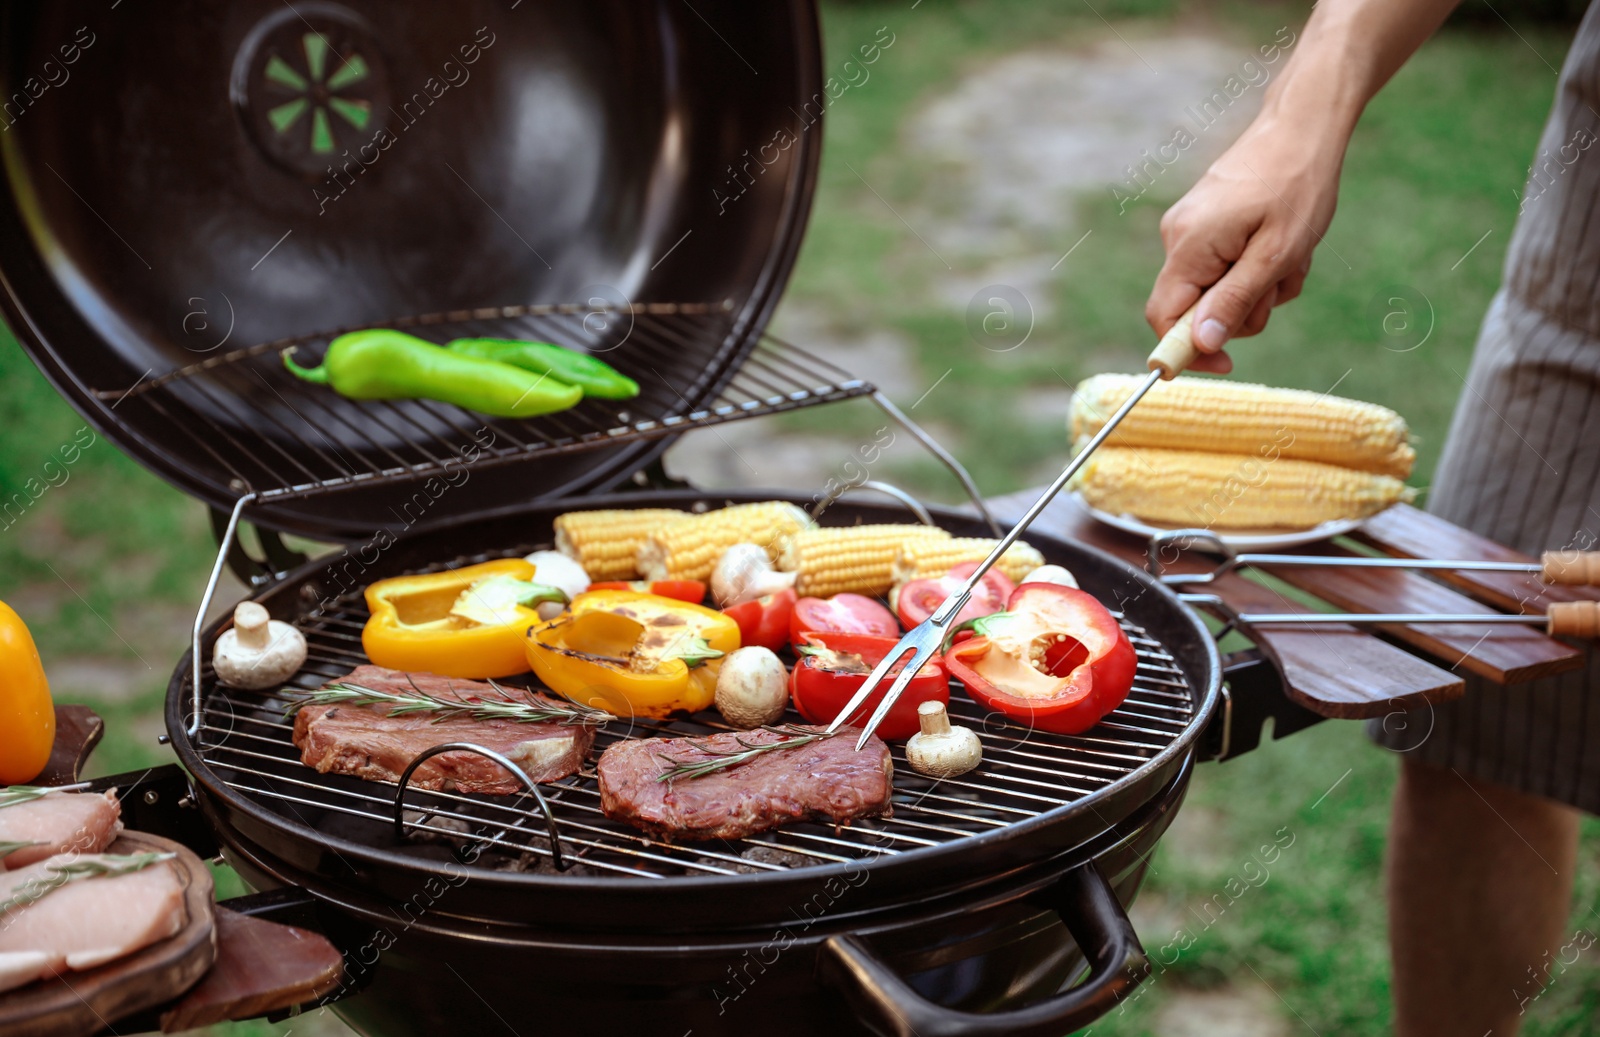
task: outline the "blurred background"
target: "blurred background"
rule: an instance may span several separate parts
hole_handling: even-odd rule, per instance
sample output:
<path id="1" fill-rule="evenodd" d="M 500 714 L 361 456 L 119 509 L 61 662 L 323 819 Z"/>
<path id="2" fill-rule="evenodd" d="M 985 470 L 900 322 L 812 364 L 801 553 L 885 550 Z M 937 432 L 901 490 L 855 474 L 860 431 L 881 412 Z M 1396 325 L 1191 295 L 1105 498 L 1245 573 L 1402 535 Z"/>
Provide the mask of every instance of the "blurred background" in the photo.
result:
<path id="1" fill-rule="evenodd" d="M 1092 373 L 1139 369 L 1151 343 L 1142 305 L 1162 258 L 1158 218 L 1247 123 L 1296 40 L 1310 5 L 1091 0 L 1046 5 L 1026 0 L 827 2 L 823 14 L 830 75 L 864 42 L 894 40 L 828 112 L 821 179 L 807 239 L 773 330 L 874 381 L 961 457 L 989 495 L 1042 484 L 1067 459 L 1065 420 L 1073 382 Z M 1520 3 L 1510 25 L 1483 0 L 1471 0 L 1368 109 L 1348 157 L 1339 209 L 1302 298 L 1276 313 L 1264 335 L 1235 345 L 1236 378 L 1375 401 L 1404 413 L 1418 437 L 1417 487 L 1427 487 L 1486 306 L 1494 291 L 1533 151 L 1582 2 Z M 1171 835 L 1162 842 L 1134 918 L 1148 948 L 1191 944 L 1095 1034 L 1380 1035 L 1391 1029 L 1381 863 L 1395 758 L 1370 746 L 1354 724 L 1332 722 L 1224 765 L 1203 766 Z M 213 544 L 203 509 L 98 440 L 20 520 L 0 530 L 0 595 L 31 624 L 58 701 L 89 703 L 108 720 L 109 732 L 93 763 L 97 775 L 172 759 L 156 741 L 165 686 L 186 641 Z M 883 423 L 878 410 L 860 402 L 689 435 L 668 456 L 669 470 L 702 486 L 813 488 L 853 477 L 852 452 Z M 7 336 L 0 353 L 0 498 L 20 489 L 82 424 Z M 1600 1034 L 1600 959 L 1588 956 L 1558 975 L 1526 1011 L 1529 1035 Z M 960 499 L 949 476 L 902 434 L 870 473 L 939 502 Z M 1600 822 L 1586 821 L 1571 929 L 1600 927 Z M 312 1018 L 214 1028 L 231 1037 L 344 1032 L 328 1012 Z M 974 334 L 999 286 L 1015 332 Z M 1199 106 L 1233 76 L 1247 87 L 1216 121 Z M 1220 915 L 1198 912 L 1238 876 L 1257 880 Z M 1261 881 L 1254 854 L 1291 832 L 1294 840 Z M 1169 166 L 1158 154 L 1181 126 L 1192 140 Z"/>

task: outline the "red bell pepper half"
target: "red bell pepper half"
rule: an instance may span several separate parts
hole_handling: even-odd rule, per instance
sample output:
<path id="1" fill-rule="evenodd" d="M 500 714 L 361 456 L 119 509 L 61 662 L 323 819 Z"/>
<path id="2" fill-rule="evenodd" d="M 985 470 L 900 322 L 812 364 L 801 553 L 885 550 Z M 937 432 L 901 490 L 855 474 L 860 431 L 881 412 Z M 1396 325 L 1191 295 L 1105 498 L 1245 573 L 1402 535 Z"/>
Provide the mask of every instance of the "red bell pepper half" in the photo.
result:
<path id="1" fill-rule="evenodd" d="M 736 622 L 740 629 L 742 646 L 759 646 L 777 652 L 789 642 L 791 620 L 797 597 L 796 592 L 790 587 L 781 591 L 722 609 L 723 613 Z"/>
<path id="2" fill-rule="evenodd" d="M 700 605 L 705 600 L 707 585 L 703 581 L 693 580 L 680 580 L 646 581 L 604 581 L 590 584 L 589 591 L 610 590 L 631 591 L 665 597 Z"/>
<path id="3" fill-rule="evenodd" d="M 978 636 L 953 646 L 944 656 L 950 675 L 961 681 L 975 701 L 1037 729 L 1073 735 L 1088 730 L 1124 701 L 1133 683 L 1137 661 L 1134 649 L 1115 618 L 1089 593 L 1058 585 L 1035 583 L 1019 586 L 1009 600 L 1007 611 L 976 620 L 972 625 Z"/>
<path id="4" fill-rule="evenodd" d="M 812 724 L 831 724 L 861 687 L 872 670 L 897 645 L 897 637 L 864 634 L 815 632 L 805 634 L 791 678 L 791 697 L 797 711 Z M 881 723 L 875 734 L 884 739 L 907 739 L 920 729 L 917 705 L 928 700 L 949 703 L 948 677 L 938 657 L 922 666 Z M 850 720 L 859 727 L 872 715 L 900 668 L 895 668 Z"/>

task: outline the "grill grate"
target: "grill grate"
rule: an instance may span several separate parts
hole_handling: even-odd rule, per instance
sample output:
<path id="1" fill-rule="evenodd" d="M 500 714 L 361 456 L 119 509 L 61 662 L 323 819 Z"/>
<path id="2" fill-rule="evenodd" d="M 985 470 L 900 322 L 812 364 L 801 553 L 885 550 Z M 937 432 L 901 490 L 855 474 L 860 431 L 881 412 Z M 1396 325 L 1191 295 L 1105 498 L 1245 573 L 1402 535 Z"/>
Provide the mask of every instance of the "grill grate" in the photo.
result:
<path id="1" fill-rule="evenodd" d="M 602 815 L 592 760 L 617 739 L 708 734 L 727 729 L 713 710 L 686 719 L 636 720 L 627 732 L 601 728 L 590 763 L 580 774 L 540 787 L 554 812 L 565 852 L 588 874 L 644 878 L 768 871 L 892 855 L 1007 827 L 1082 798 L 1135 770 L 1181 736 L 1193 717 L 1199 692 L 1188 684 L 1170 654 L 1135 624 L 1119 616 L 1139 656 L 1135 685 L 1126 702 L 1091 731 L 1076 737 L 1033 732 L 986 711 L 957 690 L 951 697 L 952 722 L 977 730 L 983 743 L 983 763 L 962 777 L 935 782 L 909 770 L 901 746 L 891 746 L 895 764 L 892 819 L 862 819 L 845 828 L 797 823 L 736 842 L 666 844 Z M 284 711 L 296 690 L 315 688 L 367 661 L 359 639 L 367 614 L 360 594 L 348 594 L 298 622 L 311 648 L 307 663 L 290 689 L 269 693 L 242 692 L 217 685 L 208 665 L 203 672 L 203 713 L 197 751 L 230 787 L 313 833 L 337 835 L 378 846 L 391 846 L 395 786 L 318 773 L 300 763 Z M 406 847 L 421 855 L 445 852 L 446 846 L 476 843 L 482 850 L 478 866 L 516 870 L 553 871 L 542 818 L 530 800 L 412 789 L 407 792 Z M 484 560 L 476 556 L 440 568 Z M 792 710 L 784 720 L 804 723 Z"/>
<path id="2" fill-rule="evenodd" d="M 404 329 L 439 342 L 471 336 L 536 339 L 594 352 L 641 384 L 641 396 L 624 402 L 587 399 L 568 411 L 529 420 L 495 419 L 436 401 L 351 401 L 324 387 L 307 386 L 283 369 L 280 353 L 293 345 L 302 363 L 313 364 L 327 342 L 353 327 L 280 340 L 230 352 L 137 383 L 132 389 L 98 390 L 95 395 L 128 412 L 143 408 L 194 443 L 240 494 L 254 491 L 260 504 L 308 497 L 362 483 L 414 479 L 468 462 L 477 468 L 660 437 L 694 428 L 874 394 L 875 386 L 812 354 L 764 333 L 736 370 L 726 370 L 738 332 L 729 305 L 659 303 L 595 309 L 575 304 L 499 307 L 406 317 L 376 326 Z"/>

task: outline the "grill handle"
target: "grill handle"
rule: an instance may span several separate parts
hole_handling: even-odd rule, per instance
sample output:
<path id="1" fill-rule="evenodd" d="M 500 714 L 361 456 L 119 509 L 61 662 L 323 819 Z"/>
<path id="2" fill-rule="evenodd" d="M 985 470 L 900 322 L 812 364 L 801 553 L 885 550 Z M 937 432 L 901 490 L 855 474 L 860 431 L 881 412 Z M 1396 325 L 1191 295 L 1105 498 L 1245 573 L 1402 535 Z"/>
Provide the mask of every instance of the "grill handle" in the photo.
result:
<path id="1" fill-rule="evenodd" d="M 839 989 L 858 1014 L 878 1032 L 896 1037 L 1054 1037 L 1076 1030 L 1107 1013 L 1140 982 L 1147 972 L 1147 958 L 1126 912 L 1104 875 L 1092 860 L 1068 870 L 1043 898 L 1054 909 L 1087 957 L 1092 972 L 1084 983 L 1039 1002 L 1018 1009 L 989 1013 L 970 1013 L 942 1006 L 923 998 L 861 940 L 853 936 L 833 936 L 821 946 L 820 976 L 824 983 Z"/>

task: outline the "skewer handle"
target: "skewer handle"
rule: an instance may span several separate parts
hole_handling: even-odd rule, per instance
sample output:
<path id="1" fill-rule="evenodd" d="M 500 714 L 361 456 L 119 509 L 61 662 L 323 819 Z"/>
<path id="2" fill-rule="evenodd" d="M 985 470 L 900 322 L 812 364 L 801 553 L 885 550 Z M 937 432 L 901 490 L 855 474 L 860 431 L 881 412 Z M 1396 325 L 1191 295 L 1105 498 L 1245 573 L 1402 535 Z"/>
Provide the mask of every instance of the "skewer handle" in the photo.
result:
<path id="1" fill-rule="evenodd" d="M 1162 338 L 1148 358 L 1147 365 L 1148 370 L 1161 372 L 1162 380 L 1171 380 L 1178 374 L 1187 369 L 1199 358 L 1200 353 L 1193 341 L 1193 321 L 1197 304 L 1184 313 Z"/>
<path id="2" fill-rule="evenodd" d="M 1586 639 L 1600 638 L 1600 601 L 1580 601 L 1551 604 L 1547 611 L 1547 632 L 1553 636 L 1567 636 Z"/>
<path id="3" fill-rule="evenodd" d="M 1600 586 L 1600 552 L 1587 552 L 1575 550 L 1545 552 L 1542 556 L 1543 578 L 1546 583 L 1561 585 Z"/>

